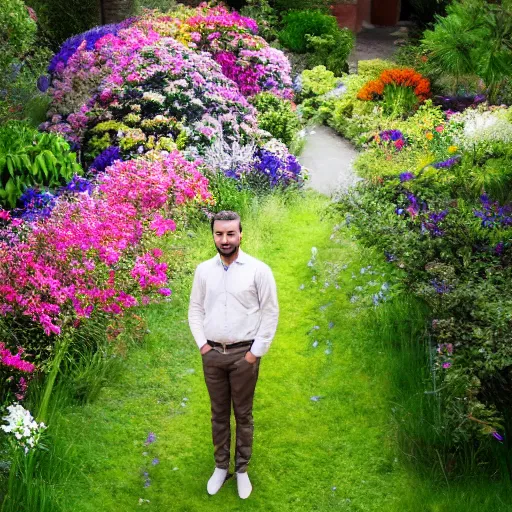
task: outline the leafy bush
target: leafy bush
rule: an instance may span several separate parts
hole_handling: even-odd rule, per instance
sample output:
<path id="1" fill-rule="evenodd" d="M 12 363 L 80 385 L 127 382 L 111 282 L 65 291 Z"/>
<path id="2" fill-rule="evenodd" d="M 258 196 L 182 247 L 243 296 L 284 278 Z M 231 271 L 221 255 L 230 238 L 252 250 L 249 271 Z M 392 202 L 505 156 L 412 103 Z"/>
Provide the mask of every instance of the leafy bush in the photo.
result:
<path id="1" fill-rule="evenodd" d="M 422 42 L 429 55 L 426 64 L 434 75 L 439 77 L 448 73 L 458 80 L 468 75 L 476 75 L 482 78 L 488 88 L 489 97 L 492 103 L 496 101 L 501 84 L 511 76 L 512 56 L 512 13 L 510 5 L 496 5 L 481 0 L 455 1 L 447 8 L 447 17 L 436 17 L 436 24 L 433 29 L 426 31 Z"/>
<path id="2" fill-rule="evenodd" d="M 248 0 L 244 6 L 240 11 L 242 15 L 253 19 L 257 22 L 259 35 L 269 42 L 276 40 L 278 36 L 278 31 L 279 19 L 278 14 L 274 8 L 270 4 L 268 0 Z"/>
<path id="3" fill-rule="evenodd" d="M 22 0 L 4 0 L 2 8 L 0 12 L 0 69 L 3 73 L 12 62 L 21 60 L 30 50 L 35 40 L 37 28 L 35 20 L 30 15 Z"/>
<path id="4" fill-rule="evenodd" d="M 64 184 L 72 178 L 74 174 L 82 174 L 81 166 L 77 163 L 75 153 L 71 152 L 69 144 L 62 138 L 51 134 L 42 134 L 31 128 L 25 123 L 11 121 L 0 128 L 0 205 L 14 207 L 26 188 L 33 187 L 43 188 L 48 187 L 53 188 Z"/>
<path id="5" fill-rule="evenodd" d="M 77 0 L 66 0 L 65 6 L 61 0 L 28 0 L 27 4 L 31 6 L 37 14 L 41 31 L 52 49 L 56 51 L 63 41 L 76 34 L 81 33 L 91 28 L 100 22 L 99 3 Z"/>
<path id="6" fill-rule="evenodd" d="M 258 112 L 257 117 L 259 128 L 270 132 L 273 137 L 281 141 L 289 147 L 297 137 L 298 131 L 302 128 L 297 114 L 292 109 L 292 105 L 289 101 L 278 98 L 270 93 L 261 93 L 253 98 L 251 102 L 256 108 Z"/>
<path id="7" fill-rule="evenodd" d="M 7 0 L 7 4 L 3 5 L 0 17 L 0 123 L 5 122 L 10 119 L 19 119 L 28 118 L 35 126 L 45 118 L 40 116 L 47 105 L 46 98 L 36 89 L 36 82 L 39 76 L 44 72 L 51 54 L 37 38 L 36 16 L 33 10 L 29 10 L 21 0 Z"/>
<path id="8" fill-rule="evenodd" d="M 309 67 L 313 67 L 323 64 L 329 70 L 338 75 L 344 72 L 348 72 L 348 66 L 347 59 L 354 46 L 354 37 L 352 33 L 349 29 L 345 28 L 337 31 L 335 34 L 327 34 L 322 36 L 306 35 L 308 52 L 309 50 L 308 61 Z"/>
<path id="9" fill-rule="evenodd" d="M 306 35 L 315 36 L 325 36 L 329 35 L 336 36 L 340 31 L 336 18 L 317 10 L 308 9 L 303 11 L 294 11 L 285 15 L 282 20 L 283 28 L 279 33 L 279 40 L 281 44 L 290 50 L 299 53 L 304 53 L 308 52 Z"/>
<path id="10" fill-rule="evenodd" d="M 357 68 L 357 74 L 361 77 L 367 80 L 373 80 L 378 78 L 384 70 L 395 68 L 396 64 L 391 61 L 380 59 L 371 59 L 369 60 L 362 60 L 358 61 Z"/>
<path id="11" fill-rule="evenodd" d="M 316 10 L 327 13 L 329 12 L 329 2 L 326 0 L 273 0 L 273 4 L 276 10 L 279 14 L 286 13 L 290 11 L 308 10 L 309 9 Z"/>

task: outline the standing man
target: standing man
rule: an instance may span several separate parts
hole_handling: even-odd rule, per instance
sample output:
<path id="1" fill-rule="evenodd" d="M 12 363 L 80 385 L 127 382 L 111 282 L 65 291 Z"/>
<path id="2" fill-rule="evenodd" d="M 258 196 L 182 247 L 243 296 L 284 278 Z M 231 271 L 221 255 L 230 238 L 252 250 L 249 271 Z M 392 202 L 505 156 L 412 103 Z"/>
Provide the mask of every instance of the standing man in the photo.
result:
<path id="1" fill-rule="evenodd" d="M 239 496 L 244 499 L 250 495 L 252 488 L 247 472 L 252 450 L 254 425 L 252 413 L 253 401 L 261 357 L 267 352 L 276 331 L 278 319 L 278 307 L 276 285 L 271 269 L 264 263 L 241 251 L 242 227 L 239 215 L 231 211 L 221 211 L 213 216 L 211 223 L 213 237 L 218 253 L 215 257 L 199 264 L 195 272 L 189 306 L 189 323 L 191 331 L 201 353 L 205 380 L 211 403 L 212 434 L 216 467 L 207 485 L 207 492 L 212 495 L 218 492 L 226 479 L 230 463 L 230 418 L 232 401 L 236 422 L 236 439 L 235 470 Z"/>

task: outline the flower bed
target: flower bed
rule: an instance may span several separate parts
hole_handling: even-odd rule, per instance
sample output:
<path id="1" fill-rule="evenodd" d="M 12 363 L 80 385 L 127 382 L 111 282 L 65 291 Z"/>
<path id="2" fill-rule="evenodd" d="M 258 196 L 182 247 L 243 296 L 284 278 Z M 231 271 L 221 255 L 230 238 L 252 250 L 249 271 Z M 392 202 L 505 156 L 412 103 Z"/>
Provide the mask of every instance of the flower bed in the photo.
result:
<path id="1" fill-rule="evenodd" d="M 428 100 L 411 114 L 401 109 L 400 116 L 390 115 L 376 102 L 370 111 L 363 105 L 375 97 L 361 99 L 361 80 L 356 75 L 340 78 L 346 86 L 345 92 L 334 99 L 325 93 L 316 97 L 321 109 L 329 105 L 327 121 L 361 145 L 363 150 L 355 163 L 355 168 L 365 179 L 349 194 L 340 199 L 338 207 L 363 244 L 380 250 L 405 290 L 413 294 L 429 306 L 428 333 L 431 338 L 432 375 L 436 388 L 442 391 L 437 395 L 442 414 L 433 426 L 430 443 L 451 441 L 450 458 L 469 440 L 480 444 L 482 456 L 492 457 L 485 447 L 512 435 L 512 426 L 506 420 L 512 405 L 508 389 L 511 384 L 512 363 L 510 318 L 512 270 L 512 197 L 510 193 L 512 182 L 512 154 L 509 143 L 512 126 L 512 109 L 476 105 L 460 113 L 444 111 Z"/>

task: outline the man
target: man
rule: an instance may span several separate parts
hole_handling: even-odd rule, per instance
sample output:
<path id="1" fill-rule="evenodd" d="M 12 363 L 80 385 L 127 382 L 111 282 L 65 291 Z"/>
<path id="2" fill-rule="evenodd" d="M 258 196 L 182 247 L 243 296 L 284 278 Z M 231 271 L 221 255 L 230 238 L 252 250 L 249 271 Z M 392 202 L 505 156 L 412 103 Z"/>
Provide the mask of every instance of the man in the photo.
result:
<path id="1" fill-rule="evenodd" d="M 212 217 L 211 226 L 214 241 L 218 254 L 213 258 L 199 264 L 195 272 L 190 299 L 189 312 L 189 323 L 191 331 L 201 353 L 205 380 L 211 403 L 212 434 L 216 467 L 207 485 L 207 492 L 212 495 L 217 493 L 227 478 L 230 461 L 230 418 L 232 401 L 236 423 L 235 471 L 239 496 L 245 500 L 253 489 L 246 470 L 252 454 L 253 434 L 253 418 L 252 414 L 253 398 L 259 371 L 260 359 L 268 350 L 276 330 L 278 318 L 278 307 L 276 285 L 272 272 L 267 265 L 243 252 L 240 248 L 242 237 L 242 227 L 239 214 L 229 211 L 221 211 Z"/>

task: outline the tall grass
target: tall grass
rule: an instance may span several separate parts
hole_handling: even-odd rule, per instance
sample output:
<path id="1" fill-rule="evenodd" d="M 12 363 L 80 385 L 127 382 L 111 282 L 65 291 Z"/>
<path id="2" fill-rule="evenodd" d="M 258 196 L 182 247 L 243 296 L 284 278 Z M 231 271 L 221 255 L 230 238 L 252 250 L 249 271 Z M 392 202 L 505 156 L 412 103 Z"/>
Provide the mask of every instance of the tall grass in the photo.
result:
<path id="1" fill-rule="evenodd" d="M 426 323 L 429 316 L 428 308 L 420 300 L 408 295 L 403 295 L 367 312 L 365 332 L 370 336 L 372 344 L 386 354 L 392 393 L 391 411 L 397 438 L 397 442 L 403 461 L 419 476 L 428 478 L 436 485 L 450 486 L 454 482 L 478 480 L 493 481 L 502 481 L 505 485 L 508 479 L 507 464 L 508 450 L 493 439 L 488 442 L 455 444 L 453 434 L 448 426 L 453 420 L 447 416 L 454 413 L 444 409 L 444 391 L 438 368 L 435 364 L 436 348 L 429 337 Z M 460 416 L 461 421 L 467 421 L 461 407 Z"/>

